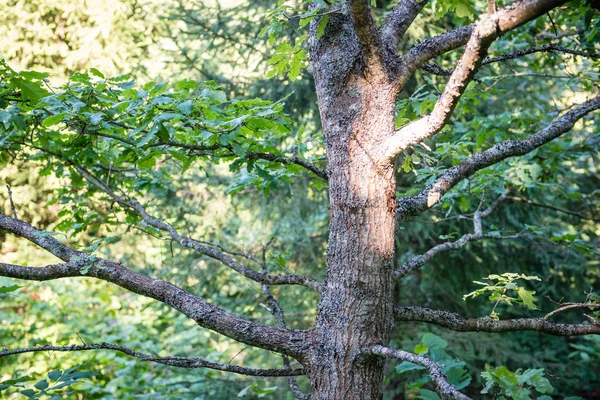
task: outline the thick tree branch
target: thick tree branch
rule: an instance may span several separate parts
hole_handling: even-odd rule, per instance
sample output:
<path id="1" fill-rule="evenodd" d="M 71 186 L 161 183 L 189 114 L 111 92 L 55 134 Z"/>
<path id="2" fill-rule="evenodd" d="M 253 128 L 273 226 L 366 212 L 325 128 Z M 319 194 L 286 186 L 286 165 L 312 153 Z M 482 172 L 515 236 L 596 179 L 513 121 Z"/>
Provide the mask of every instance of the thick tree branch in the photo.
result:
<path id="1" fill-rule="evenodd" d="M 446 125 L 458 103 L 460 98 L 478 70 L 482 60 L 485 56 L 489 47 L 498 35 L 499 22 L 497 16 L 484 15 L 475 25 L 465 50 L 442 93 L 438 99 L 431 113 L 401 129 L 383 143 L 386 158 L 392 160 L 410 145 L 420 142 L 438 132 Z"/>
<path id="2" fill-rule="evenodd" d="M 353 26 L 362 49 L 367 66 L 372 73 L 383 78 L 385 67 L 385 58 L 380 34 L 377 28 L 370 9 L 369 0 L 348 0 Z"/>
<path id="3" fill-rule="evenodd" d="M 236 261 L 223 252 L 205 245 L 198 241 L 187 237 L 181 236 L 173 226 L 166 223 L 149 215 L 143 206 L 138 202 L 134 200 L 128 201 L 116 194 L 102 182 L 81 167 L 75 166 L 75 169 L 90 183 L 100 190 L 106 193 L 116 202 L 122 206 L 135 211 L 149 225 L 155 228 L 169 233 L 172 239 L 184 247 L 192 249 L 200 253 L 219 261 L 233 270 L 254 281 L 270 285 L 296 284 L 308 287 L 313 289 L 319 291 L 321 286 L 318 282 L 311 278 L 306 276 L 288 275 L 270 275 L 256 271 L 241 264 Z"/>
<path id="4" fill-rule="evenodd" d="M 425 5 L 427 4 L 428 0 L 417 1 L 413 0 L 401 0 L 393 9 L 384 22 L 380 30 L 383 43 L 391 49 L 395 49 L 399 41 L 408 29 Z"/>
<path id="5" fill-rule="evenodd" d="M 466 48 L 443 91 L 436 103 L 431 113 L 399 130 L 384 142 L 383 149 L 386 158 L 392 160 L 410 145 L 422 142 L 426 138 L 438 133 L 448 122 L 462 95 L 480 67 L 481 63 L 493 41 L 504 33 L 521 25 L 565 2 L 558 0 L 523 0 L 508 8 L 503 9 L 495 13 L 483 15 L 472 28 Z M 408 70 L 414 72 L 414 64 L 423 65 L 419 58 L 423 58 L 428 52 L 426 49 L 422 49 L 414 55 L 410 52 L 403 58 L 404 62 L 409 62 Z M 447 38 L 449 42 L 460 39 L 462 35 L 458 34 Z M 435 49 L 430 54 L 437 53 Z M 443 48 L 446 44 L 437 47 Z"/>
<path id="6" fill-rule="evenodd" d="M 0 350 L 0 358 L 12 355 L 35 352 L 46 352 L 51 351 L 68 352 L 98 350 L 115 350 L 139 359 L 143 361 L 153 362 L 170 366 L 193 369 L 196 368 L 205 368 L 244 375 L 264 377 L 274 377 L 293 376 L 304 375 L 303 369 L 292 369 L 288 368 L 280 369 L 255 369 L 208 361 L 202 358 L 194 358 L 173 356 L 167 357 L 159 357 L 139 352 L 117 345 L 103 342 L 105 343 L 80 345 L 60 346 L 56 346 L 48 345 L 10 350 L 5 348 Z"/>
<path id="7" fill-rule="evenodd" d="M 424 190 L 415 195 L 403 197 L 398 200 L 397 215 L 400 221 L 409 216 L 417 215 L 437 204 L 441 197 L 461 181 L 473 175 L 478 171 L 511 157 L 524 155 L 530 152 L 569 131 L 579 119 L 591 112 L 600 108 L 600 95 L 597 96 L 579 105 L 558 118 L 544 129 L 523 140 L 509 140 L 493 146 L 487 150 L 473 155 L 454 167 L 448 169 L 435 181 L 427 186 Z"/>
<path id="8" fill-rule="evenodd" d="M 394 358 L 402 361 L 406 361 L 425 367 L 438 388 L 442 396 L 447 396 L 454 399 L 461 400 L 470 400 L 470 398 L 456 390 L 452 385 L 448 383 L 439 365 L 430 359 L 400 350 L 377 345 L 368 349 L 366 352 L 372 354 L 382 356 L 388 358 Z"/>
<path id="9" fill-rule="evenodd" d="M 155 279 L 135 272 L 118 263 L 96 257 L 92 259 L 85 253 L 74 250 L 25 222 L 0 214 L 0 228 L 32 242 L 64 261 L 64 263 L 42 267 L 26 267 L 8 264 L 0 264 L 0 276 L 28 280 L 42 281 L 70 277 L 93 277 L 113 283 L 130 291 L 162 302 L 183 313 L 201 326 L 215 331 L 240 342 L 296 357 L 304 351 L 306 337 L 303 331 L 271 327 L 253 323 L 232 314 L 168 282 Z"/>
<path id="10" fill-rule="evenodd" d="M 434 256 L 442 252 L 459 249 L 463 247 L 470 242 L 486 238 L 498 240 L 513 239 L 523 237 L 519 234 L 505 236 L 484 234 L 481 220 L 489 215 L 506 196 L 504 195 L 497 198 L 485 211 L 476 211 L 473 216 L 474 232 L 466 234 L 457 240 L 453 242 L 448 241 L 435 246 L 423 254 L 415 256 L 410 259 L 402 266 L 394 272 L 395 278 L 401 278 L 429 262 Z"/>
<path id="11" fill-rule="evenodd" d="M 554 323 L 542 318 L 529 318 L 505 320 L 495 320 L 489 317 L 472 319 L 465 318 L 455 313 L 419 307 L 398 307 L 395 312 L 396 321 L 409 321 L 431 323 L 456 331 L 465 332 L 486 332 L 495 333 L 519 331 L 536 331 L 559 336 L 572 336 L 594 334 L 600 334 L 600 325 L 582 324 L 570 324 Z"/>
<path id="12" fill-rule="evenodd" d="M 402 62 L 404 67 L 398 79 L 403 81 L 407 79 L 406 74 L 410 75 L 428 61 L 449 51 L 459 48 L 467 43 L 474 29 L 474 25 L 468 25 L 423 41 L 408 51 L 406 55 L 402 57 Z M 544 14 L 550 10 L 567 2 L 563 0 L 521 0 L 510 7 L 500 10 L 490 16 L 497 19 L 498 23 L 498 30 L 497 34 L 500 35 Z"/>

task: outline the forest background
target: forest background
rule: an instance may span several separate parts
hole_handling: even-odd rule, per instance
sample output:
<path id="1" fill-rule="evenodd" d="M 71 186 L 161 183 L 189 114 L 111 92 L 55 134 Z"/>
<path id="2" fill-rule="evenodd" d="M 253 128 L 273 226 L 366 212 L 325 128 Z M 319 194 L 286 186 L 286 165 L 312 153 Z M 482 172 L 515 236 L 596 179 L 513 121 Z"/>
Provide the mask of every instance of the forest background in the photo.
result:
<path id="1" fill-rule="evenodd" d="M 74 0 L 0 0 L 0 55 L 16 70 L 48 71 L 52 85 L 66 82 L 72 74 L 96 69 L 107 77 L 130 73 L 140 81 L 215 80 L 223 96 L 285 101 L 285 111 L 294 122 L 294 139 L 317 162 L 324 160 L 316 100 L 310 71 L 295 72 L 279 65 L 272 57 L 289 51 L 281 43 L 292 43 L 304 34 L 301 22 L 274 1 Z M 478 317 L 490 314 L 490 302 L 482 299 L 463 300 L 463 295 L 477 288 L 473 282 L 500 271 L 539 276 L 541 280 L 527 282 L 528 288 L 537 292 L 539 317 L 557 307 L 552 301 L 581 302 L 600 285 L 600 210 L 599 135 L 597 125 L 549 145 L 550 149 L 512 161 L 502 168 L 484 173 L 486 182 L 508 183 L 514 200 L 505 202 L 487 221 L 500 234 L 526 233 L 517 240 L 485 240 L 474 242 L 457 251 L 444 253 L 400 283 L 397 292 L 412 294 L 402 301 Z M 0 348 L 102 341 L 121 343 L 148 353 L 163 351 L 183 355 L 200 348 L 208 359 L 266 367 L 269 356 L 201 328 L 165 306 L 99 281 L 80 279 L 25 284 L 0 277 L 0 286 L 23 285 L 19 290 L 0 298 Z M 227 247 L 262 254 L 273 265 L 305 275 L 323 276 L 327 234 L 327 192 L 324 184 L 299 177 L 273 190 L 259 190 L 229 171 L 228 165 L 196 164 L 181 182 L 179 191 L 165 193 L 155 206 L 168 208 L 174 221 L 189 220 L 190 230 Z M 208 370 L 186 370 L 145 363 L 116 352 L 102 351 L 83 353 L 40 353 L 0 358 L 0 381 L 29 375 L 40 380 L 50 371 L 78 366 L 95 374 L 70 388 L 72 395 L 87 399 L 179 398 L 184 399 L 293 398 L 284 378 L 249 378 Z M 396 346 L 411 351 L 428 331 L 448 342 L 447 352 L 466 363 L 472 380 L 466 392 L 477 395 L 486 384 L 481 372 L 504 365 L 510 370 L 542 368 L 558 396 L 576 395 L 588 398 L 600 396 L 600 340 L 598 336 L 563 338 L 534 332 L 494 334 L 459 333 L 413 323 L 397 330 L 393 340 Z M 455 163 L 477 139 L 471 132 L 474 127 L 491 137 L 515 123 L 537 127 L 539 115 L 578 101 L 578 85 L 598 83 L 598 66 L 565 54 L 534 54 L 523 60 L 511 60 L 489 67 L 481 81 L 500 101 L 487 103 L 484 96 L 465 100 L 449 134 L 463 141 L 446 149 Z M 100 233 L 80 220 L 81 227 L 69 226 L 70 234 L 94 244 L 101 235 L 117 238 L 101 243 L 97 251 L 146 268 L 157 278 L 169 280 L 227 308 L 266 323 L 274 323 L 259 285 L 220 267 L 218 263 L 174 248 L 170 242 L 131 227 L 120 232 Z M 0 212 L 11 215 L 11 205 L 5 185 L 10 185 L 18 216 L 46 231 L 59 231 L 66 217 L 52 200 L 57 189 L 70 183 L 55 177 L 38 162 L 4 164 L 0 170 Z M 470 224 L 457 216 L 475 210 L 482 199 L 479 178 L 446 199 L 440 208 L 398 232 L 397 240 L 415 256 L 447 238 L 458 238 Z M 582 5 L 580 14 L 566 29 L 574 34 L 555 38 L 553 24 L 567 23 L 554 14 L 534 22 L 538 37 L 503 37 L 498 46 L 508 49 L 520 40 L 526 44 L 557 39 L 570 46 L 597 51 L 598 12 Z M 455 27 L 458 21 L 472 21 L 484 2 L 450 1 L 428 6 L 400 45 L 409 48 L 412 37 L 428 36 Z M 290 328 L 306 328 L 313 322 L 317 296 L 293 285 L 280 300 L 287 311 Z M 53 260 L 39 249 L 0 231 L 0 258 L 5 262 L 37 266 Z M 402 99 L 417 114 L 423 113 L 435 98 L 427 95 L 447 79 L 421 70 L 410 82 L 411 88 L 424 87 L 423 95 Z M 400 166 L 402 188 L 429 177 L 426 152 L 407 154 Z M 386 398 L 401 398 L 410 388 L 406 374 L 398 374 L 390 364 Z M 526 308 L 500 306 L 501 318 L 533 315 Z M 582 310 L 559 316 L 564 322 L 581 322 Z M 377 1 L 376 13 L 382 18 L 393 2 Z M 519 112 L 523 103 L 534 108 L 532 112 Z M 553 104 L 550 99 L 561 99 L 565 104 Z"/>

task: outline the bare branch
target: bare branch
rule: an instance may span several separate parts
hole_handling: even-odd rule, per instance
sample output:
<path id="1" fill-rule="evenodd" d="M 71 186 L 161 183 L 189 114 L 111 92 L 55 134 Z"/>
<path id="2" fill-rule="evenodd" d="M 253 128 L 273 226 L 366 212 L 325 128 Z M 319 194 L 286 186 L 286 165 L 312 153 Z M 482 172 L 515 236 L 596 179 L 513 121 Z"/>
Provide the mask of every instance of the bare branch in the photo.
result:
<path id="1" fill-rule="evenodd" d="M 117 263 L 97 257 L 93 259 L 85 253 L 73 250 L 49 235 L 22 221 L 0 214 L 0 228 L 32 242 L 64 261 L 66 263 L 39 267 L 26 267 L 8 264 L 0 264 L 0 276 L 28 280 L 42 281 L 70 277 L 90 277 L 104 280 L 115 284 L 135 293 L 163 302 L 192 319 L 201 326 L 215 331 L 240 342 L 296 357 L 303 351 L 306 344 L 305 332 L 256 324 L 234 315 L 168 282 L 159 280 L 140 274 Z"/>
<path id="2" fill-rule="evenodd" d="M 446 125 L 458 103 L 460 98 L 478 70 L 482 60 L 485 56 L 489 47 L 498 35 L 498 29 L 499 21 L 496 15 L 484 15 L 475 25 L 465 50 L 443 91 L 436 103 L 431 113 L 401 129 L 384 142 L 384 150 L 386 158 L 392 160 L 410 145 L 420 142 L 438 132 Z"/>
<path id="3" fill-rule="evenodd" d="M 482 65 L 484 65 L 519 58 L 528 55 L 540 52 L 557 52 L 580 56 L 588 58 L 600 58 L 600 53 L 590 52 L 572 49 L 553 43 L 546 44 L 548 45 L 537 46 L 522 50 L 515 51 L 510 53 L 504 54 L 494 57 L 489 57 L 483 60 Z"/>
<path id="4" fill-rule="evenodd" d="M 399 41 L 406 32 L 424 6 L 427 4 L 428 0 L 417 1 L 413 0 L 400 0 L 398 4 L 393 9 L 384 22 L 380 30 L 383 43 L 392 49 L 395 49 Z"/>
<path id="5" fill-rule="evenodd" d="M 559 336 L 573 336 L 593 334 L 600 334 L 600 325 L 582 324 L 569 324 L 555 323 L 548 321 L 544 318 L 530 318 L 503 320 L 495 320 L 489 317 L 472 319 L 467 319 L 455 313 L 450 312 L 419 307 L 403 306 L 396 309 L 395 313 L 396 321 L 409 321 L 431 323 L 456 331 L 465 332 L 486 332 L 495 333 L 519 331 L 536 331 Z"/>
<path id="6" fill-rule="evenodd" d="M 411 48 L 402 59 L 407 68 L 408 73 L 411 74 L 424 64 L 436 57 L 463 46 L 467 43 L 474 29 L 474 24 L 463 27 L 461 27 L 434 37 L 426 39 L 417 45 Z"/>
<path id="7" fill-rule="evenodd" d="M 513 196 L 511 196 L 506 199 L 513 201 L 520 202 L 534 206 L 548 209 L 574 216 L 581 219 L 593 221 L 600 222 L 600 218 L 591 217 L 579 212 L 571 211 L 566 209 L 551 205 L 544 204 L 527 199 L 522 198 Z"/>
<path id="8" fill-rule="evenodd" d="M 10 185 L 6 185 L 8 193 L 9 200 L 12 214 L 14 219 L 15 219 L 19 218 L 17 217 L 16 208 L 13 200 L 11 187 Z"/>
<path id="9" fill-rule="evenodd" d="M 473 175 L 478 171 L 511 157 L 524 155 L 530 152 L 569 131 L 579 119 L 600 107 L 600 95 L 597 96 L 579 105 L 558 118 L 544 129 L 523 140 L 509 140 L 493 146 L 487 150 L 473 155 L 454 167 L 448 169 L 436 180 L 419 193 L 412 196 L 406 196 L 398 200 L 397 215 L 400 221 L 409 216 L 417 215 L 437 204 L 441 197 L 461 181 Z"/>
<path id="10" fill-rule="evenodd" d="M 296 156 L 279 156 L 274 154 L 261 152 L 246 152 L 246 158 L 251 159 L 260 159 L 269 161 L 274 162 L 278 162 L 285 165 L 294 164 L 301 166 L 310 171 L 324 180 L 328 180 L 328 172 L 319 168 L 315 165 L 304 159 Z"/>
<path id="11" fill-rule="evenodd" d="M 408 51 L 406 55 L 401 58 L 405 68 L 399 79 L 406 80 L 406 74 L 411 75 L 418 68 L 432 59 L 449 51 L 459 48 L 467 43 L 474 29 L 474 25 L 468 25 L 423 41 Z M 507 8 L 502 9 L 493 14 L 487 14 L 492 18 L 497 19 L 498 23 L 497 35 L 500 35 L 544 14 L 554 8 L 567 2 L 563 0 L 522 0 Z"/>
<path id="12" fill-rule="evenodd" d="M 539 52 L 545 52 L 550 53 L 554 52 L 570 54 L 590 58 L 600 58 L 600 53 L 587 52 L 585 51 L 570 49 L 555 43 L 551 43 L 545 45 L 532 47 L 527 49 L 519 50 L 494 57 L 486 57 L 481 63 L 481 65 L 487 65 L 493 63 L 515 59 Z M 436 63 L 428 63 L 427 64 L 423 64 L 421 68 L 436 75 L 445 76 L 449 76 L 453 74 L 454 69 L 444 69 Z"/>
<path id="13" fill-rule="evenodd" d="M 544 320 L 546 320 L 552 316 L 558 313 L 568 310 L 578 308 L 600 308 L 600 304 L 592 303 L 569 303 L 565 304 L 561 307 L 547 314 L 544 318 Z"/>
<path id="14" fill-rule="evenodd" d="M 557 39 L 561 39 L 565 37 L 575 36 L 580 34 L 586 30 L 582 28 L 581 28 L 574 31 L 567 31 L 559 33 L 556 33 L 556 34 L 544 31 L 538 33 L 536 36 L 537 37 L 545 38 L 553 40 Z"/>
<path id="15" fill-rule="evenodd" d="M 293 376 L 304 375 L 304 369 L 292 369 L 288 368 L 280 369 L 256 369 L 243 367 L 227 364 L 212 362 L 202 358 L 195 358 L 171 356 L 169 357 L 159 357 L 139 352 L 117 345 L 104 342 L 104 343 L 95 344 L 60 346 L 48 345 L 10 350 L 5 348 L 0 351 L 0 358 L 12 355 L 35 352 L 44 352 L 51 351 L 68 352 L 98 350 L 113 350 L 121 352 L 144 361 L 148 361 L 171 366 L 191 369 L 198 368 L 205 368 L 244 375 L 253 376 L 270 377 Z"/>
<path id="16" fill-rule="evenodd" d="M 239 263 L 224 253 L 214 248 L 207 246 L 196 240 L 186 237 L 180 235 L 174 227 L 158 219 L 151 217 L 140 203 L 134 200 L 129 201 L 117 195 L 103 183 L 81 167 L 75 166 L 73 167 L 93 185 L 110 196 L 117 203 L 136 212 L 149 225 L 155 228 L 169 233 L 172 239 L 184 247 L 189 248 L 219 261 L 230 268 L 248 278 L 258 282 L 270 285 L 295 284 L 304 286 L 320 291 L 320 283 L 311 278 L 306 276 L 288 275 L 268 275 L 254 270 Z"/>
<path id="17" fill-rule="evenodd" d="M 400 350 L 386 347 L 380 345 L 376 345 L 366 350 L 366 353 L 382 356 L 388 358 L 394 358 L 402 361 L 406 361 L 425 367 L 438 388 L 442 396 L 448 396 L 451 398 L 459 400 L 470 400 L 470 398 L 456 390 L 452 385 L 448 383 L 439 365 L 430 359 Z"/>
<path id="18" fill-rule="evenodd" d="M 499 240 L 514 239 L 524 237 L 520 234 L 510 235 L 491 235 L 483 233 L 481 219 L 487 217 L 497 206 L 500 202 L 507 198 L 504 194 L 498 198 L 485 210 L 481 212 L 477 211 L 473 216 L 474 232 L 466 234 L 457 240 L 453 242 L 448 241 L 435 246 L 423 254 L 413 257 L 407 261 L 404 265 L 397 269 L 394 273 L 395 278 L 402 278 L 411 272 L 419 268 L 427 263 L 436 255 L 442 252 L 459 249 L 463 247 L 469 242 L 486 238 L 490 239 Z"/>

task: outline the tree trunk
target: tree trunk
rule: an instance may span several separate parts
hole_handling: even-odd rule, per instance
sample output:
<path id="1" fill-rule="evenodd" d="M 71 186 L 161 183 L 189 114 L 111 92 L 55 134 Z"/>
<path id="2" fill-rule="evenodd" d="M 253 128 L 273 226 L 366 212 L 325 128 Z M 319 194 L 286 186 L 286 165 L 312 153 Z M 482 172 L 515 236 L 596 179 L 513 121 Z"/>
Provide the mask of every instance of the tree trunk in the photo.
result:
<path id="1" fill-rule="evenodd" d="M 387 83 L 362 71 L 361 67 L 346 65 L 346 70 L 333 68 L 334 63 L 343 63 L 343 59 L 331 61 L 331 52 L 312 52 L 317 55 L 313 62 L 328 162 L 330 209 L 330 230 L 327 259 L 327 275 L 318 310 L 317 322 L 313 333 L 314 343 L 306 364 L 315 399 L 377 399 L 382 397 L 384 360 L 359 356 L 362 349 L 375 344 L 387 345 L 393 328 L 393 272 L 395 213 L 395 185 L 393 165 L 388 161 L 384 161 L 378 146 L 382 138 L 393 131 L 395 95 Z M 337 48 L 341 58 L 355 47 L 352 37 L 340 37 L 340 43 L 348 44 Z"/>
<path id="2" fill-rule="evenodd" d="M 316 345 L 311 353 L 309 370 L 315 399 L 377 399 L 382 397 L 383 369 L 383 359 L 358 358 L 362 349 L 375 344 L 388 345 L 393 325 L 393 290 L 394 210 L 395 201 L 392 168 L 381 169 L 374 167 L 358 145 L 353 144 L 344 151 L 334 152 L 329 157 L 330 165 L 338 164 L 336 172 L 330 175 L 330 234 L 329 238 L 327 276 L 318 311 L 318 318 L 315 330 Z"/>

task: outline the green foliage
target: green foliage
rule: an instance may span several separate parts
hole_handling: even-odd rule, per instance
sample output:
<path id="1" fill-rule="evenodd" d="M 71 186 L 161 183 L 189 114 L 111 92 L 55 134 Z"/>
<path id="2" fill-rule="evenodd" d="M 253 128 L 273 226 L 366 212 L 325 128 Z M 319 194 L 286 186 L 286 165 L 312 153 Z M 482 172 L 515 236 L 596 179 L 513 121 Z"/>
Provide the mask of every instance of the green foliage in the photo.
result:
<path id="1" fill-rule="evenodd" d="M 524 286 L 520 286 L 516 281 L 523 280 L 529 281 L 531 280 L 542 281 L 536 276 L 528 276 L 524 274 L 512 273 L 504 273 L 500 275 L 494 274 L 482 279 L 484 279 L 490 282 L 485 282 L 473 281 L 482 287 L 474 291 L 463 296 L 464 301 L 468 298 L 475 298 L 481 295 L 489 294 L 489 300 L 495 303 L 490 315 L 494 319 L 499 320 L 499 314 L 495 311 L 498 304 L 502 302 L 511 306 L 514 304 L 520 304 L 532 310 L 538 309 L 535 303 L 536 299 L 533 295 L 537 292 L 528 290 Z"/>
<path id="2" fill-rule="evenodd" d="M 38 399 L 49 398 L 53 400 L 64 398 L 75 395 L 76 392 L 69 388 L 87 378 L 92 378 L 96 376 L 98 372 L 90 371 L 82 371 L 82 366 L 77 366 L 64 371 L 60 370 L 55 370 L 48 372 L 47 377 L 42 379 L 31 385 L 29 383 L 36 380 L 30 376 L 26 375 L 0 382 L 0 392 L 5 391 L 7 396 L 12 392 L 17 391 L 21 394 L 29 399 Z"/>
<path id="3" fill-rule="evenodd" d="M 106 184 L 140 199 L 156 213 L 197 237 L 246 249 L 260 249 L 272 237 L 279 238 L 267 252 L 268 267 L 322 275 L 327 225 L 326 183 L 320 180 L 308 183 L 290 166 L 255 160 L 251 171 L 248 152 L 270 143 L 283 156 L 297 147 L 299 154 L 318 162 L 323 149 L 310 74 L 298 72 L 303 63 L 304 38 L 312 21 L 322 38 L 328 25 L 327 3 L 318 3 L 319 11 L 308 16 L 305 2 L 289 2 L 297 8 L 277 11 L 276 1 L 190 2 L 119 1 L 79 2 L 35 0 L 0 3 L 0 30 L 5 38 L 0 51 L 16 69 L 42 70 L 65 82 L 72 73 L 86 71 L 69 82 L 74 96 L 93 103 L 78 114 L 64 89 L 53 88 L 71 109 L 44 103 L 53 95 L 43 75 L 22 72 L 1 89 L 24 96 L 17 103 L 0 104 L 0 180 L 13 186 L 19 216 L 49 231 L 81 236 L 82 250 L 116 257 L 140 270 L 173 282 L 234 312 L 276 324 L 261 305 L 260 287 L 250 285 L 209 260 L 200 259 L 173 245 L 101 195 L 63 160 L 20 143 L 32 144 L 23 130 L 26 122 L 34 121 L 34 145 L 67 153 L 68 160 L 81 162 Z M 398 285 L 399 302 L 475 315 L 490 312 L 488 303 L 459 301 L 469 281 L 506 270 L 544 277 L 537 306 L 548 311 L 555 307 L 542 298 L 571 298 L 583 288 L 598 287 L 597 223 L 526 204 L 506 202 L 483 225 L 496 233 L 531 231 L 536 240 L 482 241 L 440 257 Z M 470 155 L 508 138 L 525 138 L 574 101 L 577 93 L 595 89 L 600 64 L 577 57 L 538 54 L 484 67 L 466 92 L 448 128 L 426 147 L 407 151 L 398 176 L 398 193 L 412 193 Z M 242 349 L 236 344 L 206 332 L 156 304 L 88 280 L 69 280 L 58 283 L 30 283 L 2 299 L 0 334 L 2 345 L 16 347 L 34 344 L 79 342 L 73 331 L 90 341 L 100 337 L 154 353 L 206 356 L 226 363 Z M 402 225 L 398 233 L 399 262 L 428 250 L 433 241 L 455 239 L 472 228 L 470 221 L 458 218 L 509 189 L 511 195 L 598 216 L 598 120 L 586 119 L 572 133 L 523 158 L 512 159 L 476 174 L 445 196 L 441 205 L 422 217 Z M 77 385 L 84 398 L 235 398 L 242 389 L 254 385 L 257 389 L 278 386 L 277 395 L 291 399 L 285 380 L 254 381 L 204 370 L 186 371 L 136 362 L 125 356 L 103 352 L 54 357 L 45 354 L 16 356 L 0 366 L 1 379 L 26 374 L 37 375 L 89 361 L 102 368 L 103 375 Z M 561 379 L 552 396 L 576 392 L 587 398 L 600 385 L 597 369 L 600 345 L 596 337 L 569 339 L 532 334 L 506 334 L 474 340 L 471 333 L 442 332 L 472 373 L 471 397 L 480 398 L 480 368 L 487 363 L 515 367 L 537 365 Z M 299 124 L 283 123 L 291 132 L 278 136 L 267 129 L 264 136 L 219 143 L 220 127 L 206 129 L 219 148 L 210 155 L 164 147 L 164 138 L 174 139 L 187 119 L 199 119 L 193 97 L 212 87 L 219 122 L 233 99 L 263 98 L 276 102 L 289 94 L 282 110 Z M 558 41 L 567 48 L 596 51 L 600 20 L 586 2 L 579 1 L 500 38 L 489 51 L 492 56 L 549 42 L 541 33 L 586 30 Z M 107 129 L 109 86 L 123 101 L 142 102 L 131 109 L 142 114 L 161 93 L 123 99 L 124 91 L 145 91 L 143 84 L 124 89 L 108 77 L 142 70 L 149 76 L 191 78 L 189 94 L 171 84 L 164 85 L 169 104 L 155 104 L 146 132 L 158 126 L 151 135 Z M 402 53 L 417 42 L 473 20 L 488 7 L 484 1 L 438 1 L 429 4 L 399 44 Z M 398 104 L 398 127 L 426 114 L 448 78 L 417 72 Z M 281 298 L 294 328 L 310 326 L 315 299 L 305 292 L 290 288 Z M 2 261 L 35 265 L 57 261 L 0 232 Z M 296 81 L 264 78 L 280 43 L 291 44 L 277 64 L 282 76 L 299 74 Z M 146 145 L 119 144 L 118 139 L 80 135 L 73 123 L 85 123 L 95 130 Z M 407 349 L 421 341 L 421 325 L 395 334 Z M 246 351 L 244 363 L 272 368 L 272 356 Z M 373 13 L 380 21 L 395 3 L 381 0 Z M 445 68 L 452 68 L 459 51 L 436 59 Z M 127 107 L 115 118 L 138 124 L 140 119 L 128 114 Z M 581 322 L 581 313 L 561 314 L 565 322 Z M 561 74 L 556 80 L 533 78 L 526 74 Z M 0 191 L 4 214 L 11 215 L 9 199 Z M 436 393 L 421 386 L 418 394 L 424 398 L 436 398 Z M 404 386 L 393 377 L 387 397 Z M 184 117 L 155 121 L 161 113 L 179 114 Z M 191 138 L 186 144 L 205 143 L 209 138 Z M 526 313 L 526 307 L 512 307 L 509 313 Z M 91 164 L 95 156 L 110 169 Z M 0 283 L 13 288 L 13 281 L 5 280 Z M 258 36 L 266 21 L 269 30 Z M 585 312 L 598 319 L 598 310 Z M 519 300 L 517 291 L 505 292 Z"/>
<path id="4" fill-rule="evenodd" d="M 56 1 L 36 0 L 0 0 L 0 35 L 6 39 L 0 45 L 0 56 L 8 59 L 20 69 L 39 69 L 51 73 L 53 78 L 61 80 L 74 73 L 86 69 L 91 64 L 111 75 L 115 75 L 124 71 L 130 72 L 137 71 L 153 77 L 165 67 L 153 58 L 162 52 L 153 40 L 162 29 L 159 23 L 160 14 L 165 10 L 166 3 L 152 0 L 133 1 L 107 0 L 88 2 L 81 0 Z"/>
<path id="5" fill-rule="evenodd" d="M 431 6 L 433 11 L 437 17 L 443 17 L 447 12 L 452 12 L 459 18 L 463 18 L 467 17 L 471 20 L 476 17 L 475 2 L 471 0 L 456 0 L 444 1 L 434 0 Z"/>
<path id="6" fill-rule="evenodd" d="M 458 390 L 465 388 L 470 384 L 472 378 L 468 373 L 466 369 L 466 363 L 455 359 L 444 350 L 448 345 L 447 341 L 431 333 L 424 333 L 421 343 L 415 345 L 414 352 L 419 355 L 426 357 L 439 364 L 448 382 Z M 405 361 L 396 366 L 396 373 L 401 374 L 411 371 L 421 371 L 422 375 L 417 379 L 412 381 L 408 384 L 409 388 L 409 393 L 416 393 L 422 399 L 439 399 L 436 393 L 423 388 L 427 384 L 432 382 L 429 373 L 422 366 L 406 361 Z"/>
<path id="7" fill-rule="evenodd" d="M 528 400 L 534 398 L 541 400 L 547 400 L 552 398 L 544 394 L 553 393 L 554 389 L 548 380 L 544 375 L 544 369 L 528 369 L 524 371 L 520 369 L 512 372 L 503 366 L 495 368 L 486 366 L 486 371 L 481 374 L 487 382 L 481 394 L 492 394 L 500 400 L 510 399 L 519 400 Z M 543 393 L 542 397 L 536 393 Z M 535 394 L 538 397 L 530 397 Z"/>
<path id="8" fill-rule="evenodd" d="M 69 175 L 76 182 L 77 168 L 98 169 L 98 178 L 110 176 L 112 170 L 130 169 L 132 173 L 124 175 L 120 184 L 136 191 L 152 189 L 164 190 L 170 176 L 154 168 L 159 163 L 175 164 L 184 172 L 199 158 L 230 161 L 230 171 L 242 173 L 230 191 L 234 193 L 250 185 L 267 192 L 282 185 L 288 189 L 292 178 L 302 169 L 291 164 L 282 169 L 277 157 L 284 154 L 276 148 L 277 143 L 285 144 L 291 132 L 290 121 L 283 112 L 283 102 L 272 103 L 255 99 L 229 101 L 216 84 L 209 82 L 198 84 L 187 79 L 170 84 L 150 82 L 140 87 L 127 75 L 106 79 L 97 79 L 98 72 L 90 75 L 81 73 L 73 75 L 68 83 L 52 92 L 45 87 L 46 76 L 27 72 L 17 73 L 4 62 L 0 63 L 0 74 L 4 82 L 0 87 L 0 99 L 3 103 L 3 122 L 7 133 L 1 145 L 9 153 L 29 149 L 38 150 L 34 159 L 60 163 L 54 171 L 57 176 Z M 79 216 L 80 221 L 70 216 L 73 222 L 70 226 L 60 226 L 63 231 L 72 230 L 76 233 L 85 229 L 94 218 Z M 273 161 L 261 160 L 256 156 L 262 153 L 274 153 Z M 36 126 L 35 135 L 28 134 L 26 126 Z M 48 172 L 53 164 L 47 164 Z"/>
<path id="9" fill-rule="evenodd" d="M 288 43 L 289 38 L 285 37 L 281 40 L 288 26 L 298 30 L 307 28 L 311 22 L 315 23 L 317 35 L 319 39 L 323 36 L 329 19 L 327 12 L 329 6 L 324 0 L 312 0 L 306 3 L 312 4 L 307 11 L 302 4 L 279 0 L 276 7 L 266 14 L 269 23 L 260 31 L 259 36 L 268 36 L 268 46 L 273 46 L 280 40 L 280 44 L 275 47 L 275 54 L 269 60 L 270 68 L 266 76 L 270 78 L 276 76 L 284 77 L 287 75 L 292 82 L 299 78 L 302 69 L 307 65 L 308 59 L 307 44 L 308 32 L 295 38 L 293 46 Z"/>

